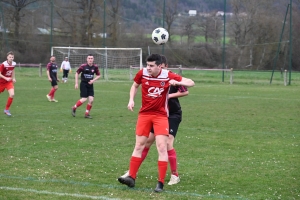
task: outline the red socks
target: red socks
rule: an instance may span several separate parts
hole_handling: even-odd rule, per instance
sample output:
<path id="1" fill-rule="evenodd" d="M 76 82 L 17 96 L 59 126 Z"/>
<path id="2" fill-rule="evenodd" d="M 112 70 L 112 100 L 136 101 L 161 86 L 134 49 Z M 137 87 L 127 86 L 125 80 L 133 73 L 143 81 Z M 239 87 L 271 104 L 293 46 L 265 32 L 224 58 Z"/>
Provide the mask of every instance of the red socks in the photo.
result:
<path id="1" fill-rule="evenodd" d="M 75 108 L 76 110 L 76 108 L 81 106 L 82 104 L 82 103 L 79 99 L 74 106 L 73 108 Z"/>
<path id="2" fill-rule="evenodd" d="M 140 166 L 142 162 L 142 159 L 137 157 L 132 156 L 130 160 L 129 172 L 129 176 L 130 176 L 134 179 L 136 179 L 136 175 Z"/>
<path id="3" fill-rule="evenodd" d="M 6 106 L 5 110 L 9 110 L 10 107 L 13 101 L 13 98 L 9 97 L 8 97 Z"/>
<path id="4" fill-rule="evenodd" d="M 174 148 L 168 151 L 168 157 L 170 165 L 171 173 L 174 175 L 178 176 L 177 167 L 177 157 L 175 149 Z"/>
<path id="5" fill-rule="evenodd" d="M 142 158 L 141 156 L 142 162 L 143 162 L 146 157 L 148 153 L 150 148 L 145 147 L 142 153 Z"/>
<path id="6" fill-rule="evenodd" d="M 168 162 L 166 161 L 158 161 L 158 172 L 159 176 L 158 181 L 163 183 L 164 185 L 164 182 L 167 171 Z"/>
<path id="7" fill-rule="evenodd" d="M 87 103 L 85 115 L 88 115 L 92 107 L 92 105 L 88 104 Z"/>
<path id="8" fill-rule="evenodd" d="M 51 97 L 52 100 L 54 97 L 54 96 L 56 89 L 52 88 L 49 93 L 48 95 Z"/>

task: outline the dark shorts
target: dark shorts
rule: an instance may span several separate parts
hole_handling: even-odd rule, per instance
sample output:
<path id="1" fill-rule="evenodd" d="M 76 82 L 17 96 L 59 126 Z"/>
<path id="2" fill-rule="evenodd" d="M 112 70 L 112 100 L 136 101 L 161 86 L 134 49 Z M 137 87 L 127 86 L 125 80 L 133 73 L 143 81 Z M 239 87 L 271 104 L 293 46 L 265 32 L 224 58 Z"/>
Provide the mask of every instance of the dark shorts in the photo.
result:
<path id="1" fill-rule="evenodd" d="M 175 118 L 169 118 L 169 134 L 173 135 L 175 139 L 179 126 L 180 122 L 181 124 L 181 119 Z"/>
<path id="2" fill-rule="evenodd" d="M 57 85 L 58 85 L 57 82 L 57 80 L 56 79 L 52 79 L 51 83 L 51 87 L 52 85 L 53 87 Z"/>
<path id="3" fill-rule="evenodd" d="M 80 97 L 82 98 L 86 98 L 90 96 L 94 96 L 94 91 L 93 84 L 91 84 L 91 85 L 86 82 L 83 82 L 83 80 L 80 84 Z"/>
<path id="4" fill-rule="evenodd" d="M 169 134 L 173 135 L 175 139 L 179 126 L 179 125 L 181 122 L 181 118 L 168 118 L 169 126 Z M 151 132 L 154 133 L 154 129 L 152 127 Z"/>

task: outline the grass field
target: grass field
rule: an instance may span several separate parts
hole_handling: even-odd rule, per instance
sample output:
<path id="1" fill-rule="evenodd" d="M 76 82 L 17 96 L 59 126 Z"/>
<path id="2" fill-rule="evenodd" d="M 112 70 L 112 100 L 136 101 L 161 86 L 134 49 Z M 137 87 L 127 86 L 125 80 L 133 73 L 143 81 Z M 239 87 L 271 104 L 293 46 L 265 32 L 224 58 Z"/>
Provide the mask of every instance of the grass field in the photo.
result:
<path id="1" fill-rule="evenodd" d="M 175 142 L 178 158 L 178 164 L 181 182 L 172 186 L 165 185 L 165 192 L 158 194 L 152 192 L 157 182 L 157 154 L 155 148 L 151 149 L 147 158 L 140 169 L 135 188 L 131 190 L 118 182 L 117 178 L 127 170 L 134 143 L 134 129 L 140 103 L 140 92 L 136 99 L 136 107 L 133 113 L 127 110 L 129 90 L 132 83 L 128 81 L 118 82 L 98 81 L 95 85 L 95 100 L 91 113 L 93 119 L 84 119 L 85 105 L 79 108 L 75 118 L 71 116 L 71 108 L 79 98 L 79 91 L 74 89 L 73 77 L 67 84 L 60 83 L 56 95 L 57 103 L 47 101 L 46 95 L 51 88 L 45 74 L 40 78 L 36 69 L 17 69 L 17 82 L 15 88 L 15 99 L 11 108 L 12 117 L 0 114 L 0 158 L 0 199 L 8 200 L 57 199 L 61 200 L 74 199 L 193 199 L 239 199 L 243 200 L 272 199 L 280 199 L 287 200 L 300 199 L 300 100 L 299 96 L 300 74 L 294 72 L 291 86 L 284 86 L 281 78 L 276 76 L 273 84 L 269 84 L 270 73 L 248 72 L 235 72 L 234 84 L 230 86 L 228 76 L 223 84 L 219 73 L 205 72 L 184 72 L 184 76 L 195 79 L 197 85 L 189 90 L 189 96 L 182 98 L 183 119 Z M 7 97 L 7 92 L 0 93 L 0 104 L 3 110 Z M 171 175 L 168 170 L 167 181 Z"/>

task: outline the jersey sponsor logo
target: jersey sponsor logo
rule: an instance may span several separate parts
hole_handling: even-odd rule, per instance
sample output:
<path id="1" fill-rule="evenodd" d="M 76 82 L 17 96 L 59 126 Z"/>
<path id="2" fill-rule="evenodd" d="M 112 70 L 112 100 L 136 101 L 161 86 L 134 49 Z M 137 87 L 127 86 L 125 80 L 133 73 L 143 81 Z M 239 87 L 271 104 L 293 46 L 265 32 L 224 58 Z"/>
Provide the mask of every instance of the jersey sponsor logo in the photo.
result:
<path id="1" fill-rule="evenodd" d="M 161 97 L 161 94 L 164 90 L 164 88 L 152 87 L 151 86 L 148 90 L 148 94 L 147 96 L 154 98 Z"/>
<path id="2" fill-rule="evenodd" d="M 6 70 L 5 76 L 10 77 L 11 76 L 13 71 L 12 70 L 8 70 L 7 72 Z"/>
<path id="3" fill-rule="evenodd" d="M 93 79 L 94 76 L 89 74 L 84 74 L 84 78 L 87 79 Z"/>

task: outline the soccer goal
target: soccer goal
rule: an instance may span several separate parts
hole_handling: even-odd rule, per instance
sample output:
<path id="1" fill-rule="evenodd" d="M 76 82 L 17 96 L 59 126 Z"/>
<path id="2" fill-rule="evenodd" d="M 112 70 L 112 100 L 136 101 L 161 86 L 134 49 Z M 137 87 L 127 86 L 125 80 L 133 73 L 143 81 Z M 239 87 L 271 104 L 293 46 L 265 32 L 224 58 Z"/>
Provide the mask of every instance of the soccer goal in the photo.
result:
<path id="1" fill-rule="evenodd" d="M 135 66 L 133 67 L 142 68 L 142 48 L 99 48 L 77 47 L 64 47 L 54 46 L 51 50 L 51 55 L 54 55 L 56 57 L 56 61 L 59 67 L 65 57 L 69 57 L 71 67 L 75 72 L 81 64 L 86 63 L 86 59 L 88 54 L 92 54 L 94 57 L 94 63 L 97 64 L 101 72 L 102 79 L 104 78 L 105 80 L 126 81 L 130 80 L 130 67 Z"/>

